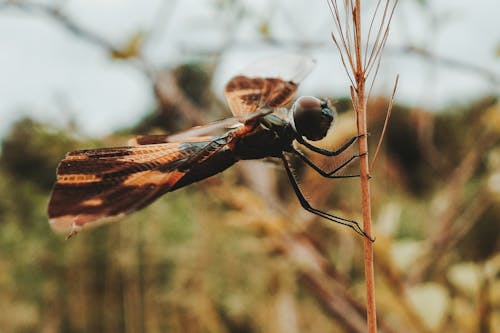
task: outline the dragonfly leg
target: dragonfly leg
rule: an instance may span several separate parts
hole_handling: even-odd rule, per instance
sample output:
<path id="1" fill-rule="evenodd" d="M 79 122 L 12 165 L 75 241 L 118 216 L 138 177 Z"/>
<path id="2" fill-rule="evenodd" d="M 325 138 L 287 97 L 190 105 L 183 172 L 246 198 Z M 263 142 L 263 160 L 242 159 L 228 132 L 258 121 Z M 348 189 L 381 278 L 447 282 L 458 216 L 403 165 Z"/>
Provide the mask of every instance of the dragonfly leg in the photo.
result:
<path id="1" fill-rule="evenodd" d="M 291 152 L 298 156 L 309 166 L 317 172 L 322 176 L 328 178 L 350 178 L 359 177 L 359 174 L 349 175 L 334 175 L 339 171 L 345 167 L 351 162 L 355 159 L 363 155 L 364 154 L 359 154 L 353 155 L 333 170 L 328 172 L 322 169 L 309 159 L 303 154 L 299 151 L 292 147 Z"/>
<path id="2" fill-rule="evenodd" d="M 363 136 L 364 136 L 364 134 L 362 135 L 358 135 L 353 137 L 344 144 L 339 149 L 331 151 L 326 149 L 320 148 L 313 145 L 306 141 L 301 137 L 297 137 L 296 140 L 301 144 L 308 148 L 310 150 L 325 156 L 336 156 L 343 152 L 347 149 L 358 139 Z"/>
<path id="3" fill-rule="evenodd" d="M 303 208 L 312 213 L 328 220 L 348 227 L 352 229 L 357 233 L 373 242 L 375 240 L 368 235 L 364 231 L 356 221 L 344 218 L 327 213 L 312 207 L 303 194 L 300 189 L 294 176 L 288 161 L 285 155 L 282 155 L 281 157 L 288 177 L 298 199 Z"/>
<path id="4" fill-rule="evenodd" d="M 354 136 L 348 141 L 338 149 L 332 151 L 325 149 L 317 147 L 304 140 L 302 137 L 298 137 L 297 140 L 300 143 L 305 146 L 309 149 L 315 152 L 325 156 L 336 156 L 338 155 L 350 147 L 359 137 L 360 136 Z"/>

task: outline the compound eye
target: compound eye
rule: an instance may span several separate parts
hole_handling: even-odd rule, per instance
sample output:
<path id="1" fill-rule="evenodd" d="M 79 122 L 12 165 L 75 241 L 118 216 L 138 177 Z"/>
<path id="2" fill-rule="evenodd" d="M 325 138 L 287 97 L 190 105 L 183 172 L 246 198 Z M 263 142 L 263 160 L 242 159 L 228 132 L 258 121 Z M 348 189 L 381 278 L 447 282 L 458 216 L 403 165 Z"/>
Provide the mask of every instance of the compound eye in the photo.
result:
<path id="1" fill-rule="evenodd" d="M 315 141 L 319 140 L 325 137 L 333 121 L 333 113 L 326 102 L 315 97 L 307 96 L 302 96 L 294 103 L 293 110 L 293 121 L 296 132 L 301 136 L 305 137 L 310 140 Z"/>

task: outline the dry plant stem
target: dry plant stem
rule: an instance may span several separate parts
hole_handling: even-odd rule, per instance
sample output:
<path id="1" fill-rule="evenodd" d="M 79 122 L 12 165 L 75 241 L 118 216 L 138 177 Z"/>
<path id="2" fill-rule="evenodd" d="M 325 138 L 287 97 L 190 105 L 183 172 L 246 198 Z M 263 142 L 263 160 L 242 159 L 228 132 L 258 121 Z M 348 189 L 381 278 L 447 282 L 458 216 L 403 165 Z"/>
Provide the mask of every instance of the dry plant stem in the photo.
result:
<path id="1" fill-rule="evenodd" d="M 386 116 L 383 127 L 382 132 L 381 132 L 379 141 L 375 150 L 375 153 L 373 157 L 371 162 L 370 169 L 373 169 L 378 155 L 379 150 L 382 144 L 388 125 L 388 124 L 392 111 L 395 95 L 397 88 L 399 79 L 399 75 L 397 75 L 396 78 L 392 95 L 389 104 L 387 111 Z"/>
<path id="2" fill-rule="evenodd" d="M 359 141 L 359 150 L 361 155 L 360 160 L 360 166 L 361 198 L 363 218 L 363 229 L 368 236 L 372 238 L 371 221 L 371 207 L 370 194 L 369 175 L 368 150 L 367 135 L 362 135 Z M 373 248 L 373 243 L 369 238 L 364 238 L 364 258 L 367 308 L 367 314 L 368 332 L 372 333 L 377 331 L 376 322 L 375 288 L 374 283 Z M 364 97 L 363 91 L 358 90 L 358 94 L 356 110 L 359 129 L 359 134 L 367 133 L 366 116 L 366 101 Z"/>
<path id="3" fill-rule="evenodd" d="M 355 39 L 354 43 L 355 47 L 356 65 L 355 73 L 356 87 L 356 100 L 354 104 L 356 113 L 358 129 L 358 134 L 362 135 L 359 140 L 360 164 L 361 201 L 362 205 L 363 221 L 363 229 L 368 236 L 372 238 L 371 221 L 371 207 L 370 196 L 369 173 L 367 130 L 365 86 L 366 81 L 365 70 L 362 60 L 361 23 L 361 7 L 360 0 L 356 0 L 356 4 L 353 10 L 353 18 L 355 29 Z M 369 238 L 364 238 L 364 260 L 367 308 L 367 324 L 369 333 L 377 333 L 374 275 L 373 254 L 373 243 Z"/>
<path id="4" fill-rule="evenodd" d="M 368 332 L 373 333 L 377 332 L 374 279 L 373 252 L 373 244 L 371 226 L 371 210 L 369 181 L 370 177 L 368 158 L 367 127 L 366 106 L 369 95 L 366 91 L 368 75 L 374 70 L 373 77 L 374 81 L 379 67 L 381 55 L 387 39 L 390 24 L 395 7 L 398 1 L 394 0 L 392 8 L 387 0 L 381 14 L 381 19 L 374 44 L 370 49 L 363 50 L 361 28 L 361 0 L 343 0 L 344 11 L 340 11 L 337 0 L 329 0 L 329 6 L 337 32 L 337 36 L 333 33 L 332 38 L 340 54 L 341 60 L 351 84 L 351 94 L 353 106 L 355 111 L 359 138 L 361 199 L 363 218 L 363 226 L 364 232 L 367 236 L 364 240 L 364 260 L 365 272 L 367 320 Z M 376 16 L 381 3 L 379 0 L 373 15 Z M 368 35 L 369 37 L 375 20 L 373 16 Z M 368 37 L 365 45 L 370 45 Z"/>

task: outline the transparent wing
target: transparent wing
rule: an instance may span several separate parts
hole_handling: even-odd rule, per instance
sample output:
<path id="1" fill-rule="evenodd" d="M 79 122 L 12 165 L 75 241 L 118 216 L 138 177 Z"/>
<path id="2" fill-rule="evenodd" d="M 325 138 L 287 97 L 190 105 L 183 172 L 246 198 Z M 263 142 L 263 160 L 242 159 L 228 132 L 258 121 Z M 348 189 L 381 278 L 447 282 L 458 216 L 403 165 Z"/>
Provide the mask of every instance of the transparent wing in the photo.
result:
<path id="1" fill-rule="evenodd" d="M 287 54 L 270 58 L 266 58 L 256 62 L 243 70 L 241 74 L 231 79 L 225 86 L 224 94 L 226 98 L 233 115 L 238 116 L 254 112 L 264 107 L 274 108 L 284 106 L 292 100 L 297 90 L 299 83 L 310 73 L 314 66 L 315 62 L 312 58 L 297 54 Z"/>
<path id="2" fill-rule="evenodd" d="M 289 53 L 261 59 L 251 64 L 241 71 L 241 75 L 249 77 L 276 78 L 286 81 L 290 81 L 296 84 L 298 84 L 311 72 L 315 65 L 316 61 L 312 58 L 301 54 Z"/>
<path id="3" fill-rule="evenodd" d="M 250 122 L 255 121 L 264 116 L 271 113 L 271 109 L 262 108 L 259 112 L 255 112 L 251 114 L 245 114 L 237 117 L 233 117 L 212 122 L 204 125 L 196 126 L 187 130 L 171 135 L 149 135 L 139 136 L 133 139 L 129 140 L 128 144 L 132 146 L 155 144 L 159 144 L 171 142 L 188 142 L 192 140 L 197 141 L 204 140 L 208 141 L 216 137 L 220 136 L 224 133 L 244 125 Z"/>

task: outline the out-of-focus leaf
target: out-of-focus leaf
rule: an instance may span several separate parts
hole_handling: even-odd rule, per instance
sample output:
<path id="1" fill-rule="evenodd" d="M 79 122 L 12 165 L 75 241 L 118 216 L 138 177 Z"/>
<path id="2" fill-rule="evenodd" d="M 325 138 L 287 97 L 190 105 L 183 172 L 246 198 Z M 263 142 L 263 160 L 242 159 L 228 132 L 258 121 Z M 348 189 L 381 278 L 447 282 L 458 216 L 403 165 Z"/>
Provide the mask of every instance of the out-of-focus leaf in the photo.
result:
<path id="1" fill-rule="evenodd" d="M 414 263 L 417 258 L 424 252 L 423 245 L 422 241 L 406 240 L 401 240 L 393 243 L 391 252 L 394 261 L 398 267 L 402 271 L 407 271 Z"/>
<path id="2" fill-rule="evenodd" d="M 401 219 L 402 212 L 403 208 L 401 204 L 393 202 L 390 202 L 385 205 L 381 207 L 380 211 L 376 219 L 377 223 L 377 232 L 384 235 L 391 236 L 395 234 L 399 226 Z"/>
<path id="3" fill-rule="evenodd" d="M 475 295 L 479 292 L 480 280 L 480 268 L 477 264 L 470 262 L 465 262 L 463 263 L 459 263 L 449 268 L 447 274 L 448 279 L 455 287 L 459 289 L 463 292 L 471 297 Z"/>
<path id="4" fill-rule="evenodd" d="M 435 283 L 427 283 L 412 287 L 408 291 L 409 300 L 423 322 L 431 329 L 436 329 L 441 325 L 445 318 L 446 313 L 450 303 L 448 292 L 442 285 Z"/>

